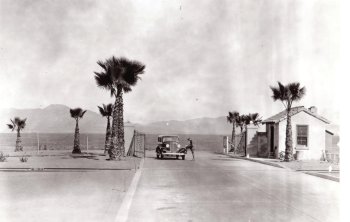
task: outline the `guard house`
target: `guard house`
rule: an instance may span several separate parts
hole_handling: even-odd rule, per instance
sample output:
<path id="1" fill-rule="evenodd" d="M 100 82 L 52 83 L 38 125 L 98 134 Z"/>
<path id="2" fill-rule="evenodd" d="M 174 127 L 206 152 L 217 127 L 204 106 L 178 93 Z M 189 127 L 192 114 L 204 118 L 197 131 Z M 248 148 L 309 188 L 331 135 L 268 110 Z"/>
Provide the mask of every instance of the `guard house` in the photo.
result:
<path id="1" fill-rule="evenodd" d="M 312 159 L 317 160 L 321 159 L 326 149 L 326 139 L 330 132 L 326 128 L 327 124 L 331 123 L 326 119 L 317 114 L 317 108 L 313 106 L 308 109 L 303 106 L 293 107 L 291 110 L 292 138 L 293 142 L 293 154 L 301 150 L 303 159 Z M 269 157 L 278 158 L 280 152 L 285 150 L 285 143 L 287 119 L 287 112 L 285 110 L 263 121 L 266 126 L 266 130 L 268 154 Z"/>

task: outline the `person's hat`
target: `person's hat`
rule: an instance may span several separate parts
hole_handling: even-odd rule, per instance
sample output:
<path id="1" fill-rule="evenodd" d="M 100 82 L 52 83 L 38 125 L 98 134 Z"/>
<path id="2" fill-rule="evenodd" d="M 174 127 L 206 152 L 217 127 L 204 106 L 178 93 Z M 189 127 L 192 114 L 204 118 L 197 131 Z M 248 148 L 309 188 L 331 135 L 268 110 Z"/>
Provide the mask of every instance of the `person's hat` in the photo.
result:
<path id="1" fill-rule="evenodd" d="M 191 140 L 189 137 L 187 140 Z"/>

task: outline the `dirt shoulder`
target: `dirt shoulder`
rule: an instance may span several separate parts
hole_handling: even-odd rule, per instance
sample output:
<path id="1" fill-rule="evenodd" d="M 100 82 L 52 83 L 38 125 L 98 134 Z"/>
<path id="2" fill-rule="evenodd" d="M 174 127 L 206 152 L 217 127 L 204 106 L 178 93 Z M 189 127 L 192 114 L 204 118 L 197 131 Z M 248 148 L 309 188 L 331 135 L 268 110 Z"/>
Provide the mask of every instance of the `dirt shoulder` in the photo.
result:
<path id="1" fill-rule="evenodd" d="M 104 155 L 102 150 L 93 150 L 85 152 L 81 154 L 71 154 L 71 151 L 54 151 L 50 150 L 48 151 L 42 151 L 38 152 L 34 151 L 22 152 L 15 152 L 9 153 L 7 158 L 4 162 L 0 162 L 0 169 L 41 169 L 45 168 L 70 169 L 97 169 L 95 170 L 102 169 L 118 170 L 125 169 L 134 169 L 138 168 L 141 158 L 131 157 L 126 157 L 119 161 L 110 161 L 108 155 Z M 27 158 L 27 161 L 25 162 L 20 161 L 21 158 Z"/>

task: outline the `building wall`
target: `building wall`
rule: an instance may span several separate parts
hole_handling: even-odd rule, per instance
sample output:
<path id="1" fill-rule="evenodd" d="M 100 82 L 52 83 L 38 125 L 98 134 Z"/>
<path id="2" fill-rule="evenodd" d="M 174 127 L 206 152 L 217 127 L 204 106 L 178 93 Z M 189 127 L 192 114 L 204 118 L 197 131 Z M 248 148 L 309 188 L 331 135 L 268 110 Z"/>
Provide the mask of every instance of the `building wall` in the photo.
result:
<path id="1" fill-rule="evenodd" d="M 253 126 L 255 125 L 251 124 L 247 126 L 246 136 L 246 140 L 247 144 L 246 143 L 247 149 L 247 154 L 249 154 L 251 156 L 258 156 L 258 126 Z"/>
<path id="2" fill-rule="evenodd" d="M 308 125 L 308 146 L 305 150 L 303 154 L 303 159 L 315 159 L 319 160 L 322 156 L 322 152 L 326 149 L 326 141 L 325 137 L 326 123 L 304 112 L 299 112 L 301 113 L 296 114 L 291 117 L 292 125 L 293 149 L 293 153 L 296 153 L 295 149 L 301 149 L 301 147 L 297 147 L 297 125 Z M 278 147 L 278 152 L 285 150 L 286 124 L 288 121 L 284 120 L 279 123 L 279 133 L 278 140 L 279 138 Z"/>
<path id="3" fill-rule="evenodd" d="M 268 157 L 269 153 L 267 142 L 267 133 L 265 132 L 257 132 L 258 136 L 258 146 L 257 150 L 258 150 L 257 156 L 260 157 Z"/>

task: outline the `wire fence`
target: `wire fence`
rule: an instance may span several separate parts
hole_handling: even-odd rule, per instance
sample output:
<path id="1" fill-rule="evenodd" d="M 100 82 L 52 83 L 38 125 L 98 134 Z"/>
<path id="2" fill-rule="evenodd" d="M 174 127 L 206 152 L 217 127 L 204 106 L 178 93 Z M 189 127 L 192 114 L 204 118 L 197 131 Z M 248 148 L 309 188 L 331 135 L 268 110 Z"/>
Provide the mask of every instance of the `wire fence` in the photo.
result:
<path id="1" fill-rule="evenodd" d="M 73 149 L 74 134 L 60 133 L 56 134 L 44 133 L 22 133 L 21 138 L 23 149 L 24 151 L 41 150 L 69 150 Z M 105 141 L 105 134 L 86 134 L 82 133 L 80 136 L 80 146 L 81 150 L 103 150 Z M 17 136 L 16 133 L 4 133 L 0 135 L 0 151 L 12 151 L 15 149 L 16 141 Z"/>

